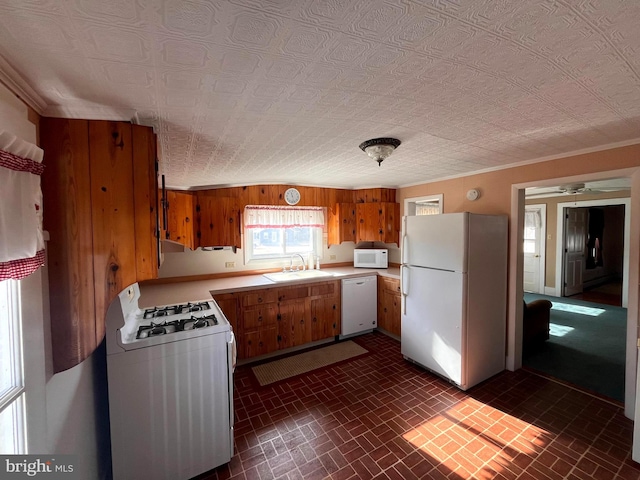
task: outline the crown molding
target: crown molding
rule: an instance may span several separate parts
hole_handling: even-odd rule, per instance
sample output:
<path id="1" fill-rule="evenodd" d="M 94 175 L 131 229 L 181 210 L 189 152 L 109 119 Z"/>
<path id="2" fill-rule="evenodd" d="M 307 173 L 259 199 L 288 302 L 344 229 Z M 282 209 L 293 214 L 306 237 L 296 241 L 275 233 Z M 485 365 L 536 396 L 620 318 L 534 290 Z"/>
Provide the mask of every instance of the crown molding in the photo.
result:
<path id="1" fill-rule="evenodd" d="M 47 107 L 47 103 L 7 61 L 4 57 L 0 55 L 0 83 L 3 84 L 26 104 L 41 116 Z"/>

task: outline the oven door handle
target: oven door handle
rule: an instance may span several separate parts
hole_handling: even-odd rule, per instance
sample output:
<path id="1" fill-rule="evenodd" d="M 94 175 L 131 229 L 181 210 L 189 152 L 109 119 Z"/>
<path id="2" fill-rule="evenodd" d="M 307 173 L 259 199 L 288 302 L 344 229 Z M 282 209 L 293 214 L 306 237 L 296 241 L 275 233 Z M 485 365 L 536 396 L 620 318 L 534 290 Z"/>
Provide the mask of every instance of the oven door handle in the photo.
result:
<path id="1" fill-rule="evenodd" d="M 230 440 L 230 446 L 231 456 L 234 456 L 234 437 L 233 433 L 234 419 L 234 408 L 233 395 L 234 385 L 233 376 L 236 364 L 236 359 L 237 355 L 236 348 L 237 350 L 235 336 L 232 328 L 229 333 L 229 339 L 227 343 L 228 357 L 228 380 L 229 414 L 229 423 L 231 431 Z"/>

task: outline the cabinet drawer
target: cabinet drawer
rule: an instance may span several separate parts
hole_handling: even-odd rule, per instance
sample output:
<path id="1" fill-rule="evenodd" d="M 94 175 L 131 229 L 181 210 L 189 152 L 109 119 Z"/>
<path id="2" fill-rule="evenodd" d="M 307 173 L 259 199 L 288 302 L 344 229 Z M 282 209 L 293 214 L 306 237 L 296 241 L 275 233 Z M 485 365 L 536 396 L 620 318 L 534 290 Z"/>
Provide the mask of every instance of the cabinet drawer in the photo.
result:
<path id="1" fill-rule="evenodd" d="M 339 291 L 338 286 L 338 282 L 334 281 L 335 282 L 330 282 L 318 284 L 315 284 L 309 287 L 309 295 L 313 297 L 314 296 L 329 295 L 337 294 Z"/>
<path id="2" fill-rule="evenodd" d="M 276 324 L 277 318 L 277 309 L 275 304 L 273 305 L 267 305 L 260 307 L 244 310 L 243 315 L 243 328 L 247 330 L 263 326 Z"/>
<path id="3" fill-rule="evenodd" d="M 278 301 L 281 302 L 285 301 L 290 300 L 305 298 L 309 295 L 309 288 L 306 286 L 302 286 L 298 287 L 290 287 L 282 288 L 278 289 Z"/>
<path id="4" fill-rule="evenodd" d="M 242 301 L 242 305 L 246 307 L 249 306 L 260 305 L 269 303 L 273 303 L 277 301 L 277 289 L 262 289 L 243 294 Z"/>
<path id="5" fill-rule="evenodd" d="M 389 292 L 400 293 L 400 280 L 386 277 L 379 276 L 379 281 L 382 289 Z"/>

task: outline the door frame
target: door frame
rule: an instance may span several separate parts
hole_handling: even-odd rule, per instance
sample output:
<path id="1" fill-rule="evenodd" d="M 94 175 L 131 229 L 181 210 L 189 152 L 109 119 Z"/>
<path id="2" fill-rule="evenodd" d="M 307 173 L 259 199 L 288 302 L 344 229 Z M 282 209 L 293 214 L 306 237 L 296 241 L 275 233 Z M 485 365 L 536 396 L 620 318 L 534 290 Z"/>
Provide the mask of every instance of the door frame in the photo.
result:
<path id="1" fill-rule="evenodd" d="M 509 238 L 509 264 L 507 353 L 506 368 L 513 371 L 522 367 L 522 346 L 523 248 L 525 189 L 529 187 L 552 187 L 560 184 L 625 177 L 631 178 L 631 204 L 634 211 L 628 211 L 631 218 L 629 245 L 629 285 L 640 285 L 640 216 L 635 210 L 640 204 L 640 167 L 631 167 L 625 169 L 602 171 L 558 178 L 551 178 L 511 184 L 511 216 Z M 640 458 L 640 394 L 636 395 L 637 379 L 636 381 L 638 349 L 638 331 L 637 322 L 639 311 L 639 288 L 630 288 L 628 292 L 625 374 L 625 392 L 624 411 L 627 418 L 634 419 L 636 408 L 636 397 L 638 401 L 638 421 L 634 424 L 638 426 L 637 438 L 634 442 L 634 459 Z"/>
<path id="2" fill-rule="evenodd" d="M 526 204 L 525 209 L 529 207 L 539 208 L 541 213 L 540 240 L 540 266 L 538 292 L 541 294 L 548 294 L 545 285 L 546 287 L 546 225 L 547 221 L 546 216 L 546 204 Z"/>
<path id="3" fill-rule="evenodd" d="M 630 217 L 631 198 L 612 198 L 600 200 L 588 200 L 557 203 L 556 257 L 555 286 L 553 296 L 562 297 L 564 246 L 564 221 L 563 208 L 618 205 L 625 206 L 624 221 L 623 260 L 622 306 L 624 308 L 628 308 L 629 298 L 629 282 L 630 238 L 631 219 Z"/>

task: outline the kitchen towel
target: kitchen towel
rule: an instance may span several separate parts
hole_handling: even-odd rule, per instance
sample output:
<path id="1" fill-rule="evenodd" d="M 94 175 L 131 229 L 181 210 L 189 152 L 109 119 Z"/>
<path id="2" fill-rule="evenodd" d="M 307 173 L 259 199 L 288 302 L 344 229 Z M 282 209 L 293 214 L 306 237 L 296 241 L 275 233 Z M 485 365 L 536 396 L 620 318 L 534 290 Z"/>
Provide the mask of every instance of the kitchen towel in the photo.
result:
<path id="1" fill-rule="evenodd" d="M 24 278 L 44 264 L 44 241 L 42 225 L 42 194 L 40 184 L 40 177 L 44 168 L 42 164 L 43 150 L 35 145 L 20 139 L 6 131 L 0 131 L 0 193 L 2 200 L 0 204 L 0 280 Z"/>

